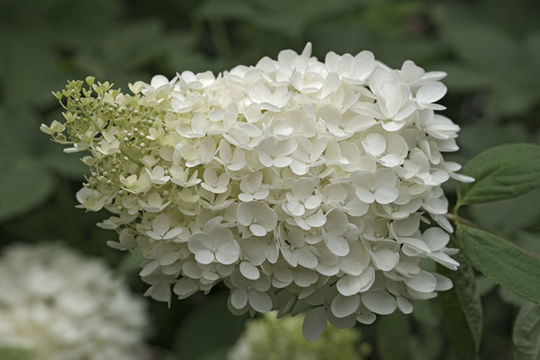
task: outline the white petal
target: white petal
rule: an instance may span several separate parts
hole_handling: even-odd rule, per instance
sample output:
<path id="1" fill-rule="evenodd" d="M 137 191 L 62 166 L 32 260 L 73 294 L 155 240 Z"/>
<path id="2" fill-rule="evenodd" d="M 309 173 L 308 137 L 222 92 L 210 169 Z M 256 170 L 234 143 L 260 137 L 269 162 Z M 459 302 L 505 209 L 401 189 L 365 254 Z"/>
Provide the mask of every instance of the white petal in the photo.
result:
<path id="1" fill-rule="evenodd" d="M 318 280 L 318 276 L 316 272 L 303 269 L 299 269 L 301 270 L 297 270 L 295 280 L 294 279 L 295 284 L 296 284 L 301 287 L 308 287 L 312 285 Z"/>
<path id="2" fill-rule="evenodd" d="M 453 285 L 452 280 L 442 275 L 437 273 L 433 273 L 433 274 L 437 280 L 437 285 L 435 290 L 438 291 L 445 291 L 451 289 Z"/>
<path id="3" fill-rule="evenodd" d="M 303 247 L 303 248 L 296 249 L 295 254 L 297 258 L 298 264 L 305 267 L 309 269 L 312 269 L 316 267 L 318 263 L 318 259 L 308 247 Z"/>
<path id="4" fill-rule="evenodd" d="M 386 142 L 385 138 L 381 135 L 376 133 L 372 133 L 367 135 L 365 139 L 361 141 L 361 143 L 367 153 L 373 156 L 377 156 L 383 153 L 386 149 Z"/>
<path id="5" fill-rule="evenodd" d="M 397 188 L 393 187 L 385 187 L 381 188 L 377 188 L 374 194 L 375 199 L 378 203 L 383 204 L 388 204 L 396 200 L 399 195 L 399 191 Z"/>
<path id="6" fill-rule="evenodd" d="M 169 84 L 168 78 L 162 75 L 156 75 L 152 77 L 150 84 L 152 87 L 157 89 L 158 88 L 164 85 Z"/>
<path id="7" fill-rule="evenodd" d="M 296 201 L 291 201 L 286 204 L 287 211 L 294 216 L 301 216 L 305 213 L 305 209 L 303 205 Z"/>
<path id="8" fill-rule="evenodd" d="M 437 281 L 434 275 L 425 271 L 421 271 L 413 277 L 405 279 L 404 281 L 407 286 L 416 291 L 423 293 L 430 293 L 435 291 L 437 285 Z"/>
<path id="9" fill-rule="evenodd" d="M 248 226 L 252 223 L 253 219 L 252 211 L 251 210 L 251 206 L 252 202 L 248 203 L 244 203 L 240 204 L 237 208 L 237 212 L 236 216 L 238 221 L 241 225 Z"/>
<path id="10" fill-rule="evenodd" d="M 251 224 L 249 227 L 250 230 L 253 235 L 259 237 L 265 236 L 267 234 L 267 230 L 262 225 L 256 224 Z"/>
<path id="11" fill-rule="evenodd" d="M 396 303 L 395 298 L 391 295 L 385 290 L 380 291 L 372 291 L 362 294 L 361 297 L 362 302 L 367 309 L 375 313 L 375 314 L 386 315 L 390 314 L 394 312 L 396 308 Z"/>
<path id="12" fill-rule="evenodd" d="M 253 265 L 247 261 L 242 261 L 239 266 L 240 271 L 243 276 L 250 280 L 256 280 L 260 277 L 260 273 L 258 269 Z"/>
<path id="13" fill-rule="evenodd" d="M 350 296 L 345 296 L 338 294 L 332 302 L 331 307 L 332 312 L 336 317 L 341 318 L 348 316 L 354 313 L 358 308 L 360 304 L 360 296 L 356 295 Z"/>
<path id="14" fill-rule="evenodd" d="M 256 311 L 262 313 L 266 313 L 272 311 L 272 301 L 269 295 L 266 293 L 253 290 L 250 290 L 248 294 L 248 298 L 250 306 Z"/>
<path id="15" fill-rule="evenodd" d="M 244 193 L 240 193 L 238 196 L 239 200 L 243 202 L 249 202 L 254 200 L 254 198 L 252 194 Z"/>
<path id="16" fill-rule="evenodd" d="M 244 308 L 247 305 L 248 301 L 248 294 L 246 290 L 244 289 L 236 289 L 232 291 L 231 296 L 231 305 L 236 309 L 240 310 Z"/>
<path id="17" fill-rule="evenodd" d="M 341 318 L 339 318 L 334 315 L 331 312 L 327 314 L 329 322 L 335 327 L 341 329 L 349 329 L 355 326 L 356 322 L 356 318 L 355 314 L 352 314 L 348 316 Z"/>
<path id="18" fill-rule="evenodd" d="M 373 283 L 375 277 L 375 273 L 372 268 L 369 268 L 360 275 L 356 276 L 346 275 L 339 279 L 336 285 L 337 290 L 344 296 L 349 296 L 354 295 L 358 293 L 369 285 Z"/>
<path id="19" fill-rule="evenodd" d="M 380 249 L 372 253 L 373 264 L 380 270 L 385 271 L 389 271 L 393 269 L 397 264 L 399 260 L 399 254 L 388 249 Z"/>
<path id="20" fill-rule="evenodd" d="M 146 264 L 139 274 L 141 277 L 145 277 L 149 275 L 156 270 L 159 266 L 158 262 L 154 260 Z"/>
<path id="21" fill-rule="evenodd" d="M 413 306 L 409 300 L 403 297 L 399 297 L 399 295 L 396 299 L 397 306 L 402 313 L 406 314 L 410 314 L 413 310 Z"/>
<path id="22" fill-rule="evenodd" d="M 423 239 L 432 251 L 437 251 L 441 249 L 447 245 L 449 241 L 450 237 L 448 233 L 437 227 L 433 227 L 428 229 L 424 232 L 422 237 Z"/>
<path id="23" fill-rule="evenodd" d="M 356 276 L 346 275 L 337 281 L 336 287 L 340 294 L 347 296 L 351 296 L 359 293 L 362 287 L 360 277 Z"/>
<path id="24" fill-rule="evenodd" d="M 193 279 L 197 279 L 200 278 L 201 274 L 201 270 L 198 264 L 194 262 L 189 261 L 185 263 L 184 263 L 182 267 L 183 274 Z"/>
<path id="25" fill-rule="evenodd" d="M 379 188 L 394 187 L 397 183 L 397 179 L 395 174 L 393 170 L 384 168 L 377 170 L 377 171 L 374 178 L 374 184 L 375 188 Z"/>
<path id="26" fill-rule="evenodd" d="M 372 192 L 365 188 L 358 186 L 356 187 L 355 188 L 355 193 L 358 198 L 362 201 L 367 204 L 370 204 L 374 202 L 375 198 Z"/>
<path id="27" fill-rule="evenodd" d="M 309 170 L 309 166 L 302 162 L 301 162 L 294 160 L 290 165 L 290 167 L 293 173 L 300 176 L 305 175 Z"/>
<path id="28" fill-rule="evenodd" d="M 321 196 L 316 195 L 312 195 L 314 196 L 310 196 L 304 203 L 304 205 L 307 209 L 311 210 L 315 209 L 319 207 L 322 201 L 322 200 Z"/>
<path id="29" fill-rule="evenodd" d="M 179 235 L 183 232 L 183 229 L 179 228 L 174 228 L 170 230 L 163 236 L 163 239 L 167 240 L 172 239 Z"/>
<path id="30" fill-rule="evenodd" d="M 461 182 L 470 183 L 475 181 L 475 178 L 462 174 L 454 173 L 450 173 L 450 177 L 456 180 Z"/>
<path id="31" fill-rule="evenodd" d="M 236 241 L 232 240 L 232 241 L 227 242 L 219 247 L 216 252 L 216 258 L 218 262 L 225 265 L 229 265 L 234 263 L 238 260 L 240 252 L 240 247 Z"/>
<path id="32" fill-rule="evenodd" d="M 367 313 L 369 314 L 362 314 L 358 315 L 356 319 L 357 319 L 358 322 L 365 325 L 369 325 L 375 322 L 376 318 L 376 315 L 372 313 Z"/>
<path id="33" fill-rule="evenodd" d="M 401 242 L 414 250 L 419 253 L 423 253 L 427 254 L 431 253 L 431 250 L 425 242 L 421 240 L 415 238 L 403 237 L 398 238 Z M 416 254 L 412 255 L 415 256 Z"/>
<path id="34" fill-rule="evenodd" d="M 324 192 L 325 196 L 330 200 L 334 202 L 340 203 L 344 201 L 347 197 L 347 191 L 345 187 L 341 184 L 330 184 L 326 186 L 325 185 Z"/>
<path id="35" fill-rule="evenodd" d="M 159 261 L 160 265 L 165 266 L 173 264 L 177 259 L 178 261 L 179 255 L 180 255 L 178 251 L 170 251 L 160 256 L 159 257 Z"/>
<path id="36" fill-rule="evenodd" d="M 206 168 L 203 174 L 204 181 L 209 184 L 214 185 L 216 184 L 218 179 L 216 171 L 212 168 Z"/>
<path id="37" fill-rule="evenodd" d="M 161 214 L 152 221 L 152 226 L 154 231 L 158 233 L 162 236 L 166 233 L 169 228 L 170 223 L 168 218 L 166 214 Z"/>
<path id="38" fill-rule="evenodd" d="M 349 222 L 347 216 L 341 211 L 337 209 L 333 209 L 326 214 L 327 222 L 325 226 L 325 230 L 329 233 L 340 234 L 344 234 L 347 229 Z"/>
<path id="39" fill-rule="evenodd" d="M 178 295 L 180 299 L 184 299 L 190 296 L 198 290 L 196 283 L 192 280 L 188 278 L 182 278 L 178 280 L 173 288 L 173 292 L 177 295 Z"/>
<path id="40" fill-rule="evenodd" d="M 305 316 L 302 328 L 303 335 L 306 340 L 311 341 L 315 341 L 320 338 L 327 325 L 327 318 L 325 309 L 322 307 L 317 307 L 308 312 Z"/>
<path id="41" fill-rule="evenodd" d="M 195 259 L 198 263 L 203 264 L 209 264 L 214 261 L 214 253 L 208 250 L 200 250 L 195 253 Z"/>
<path id="42" fill-rule="evenodd" d="M 395 233 L 401 236 L 412 236 L 419 229 L 420 223 L 420 217 L 412 215 L 407 218 L 402 220 L 398 220 L 393 222 L 392 227 Z"/>
<path id="43" fill-rule="evenodd" d="M 452 270 L 457 270 L 459 263 L 446 254 L 442 252 L 437 252 L 429 255 L 430 259 L 431 258 L 440 264 Z"/>
<path id="44" fill-rule="evenodd" d="M 418 90 L 416 94 L 416 98 L 418 102 L 424 104 L 428 104 L 433 103 L 441 99 L 446 94 L 447 90 L 446 86 L 440 82 L 434 82 L 423 86 Z"/>
<path id="45" fill-rule="evenodd" d="M 171 290 L 169 284 L 165 283 L 158 283 L 160 284 L 155 284 L 153 285 L 145 292 L 145 296 L 149 296 L 153 298 L 154 300 L 164 302 L 170 302 L 171 294 Z"/>
<path id="46" fill-rule="evenodd" d="M 367 213 L 369 209 L 369 204 L 363 202 L 357 199 L 354 199 L 349 202 L 343 206 L 344 209 L 349 215 L 354 216 L 361 216 Z"/>
<path id="47" fill-rule="evenodd" d="M 326 233 L 323 238 L 328 248 L 334 255 L 339 256 L 345 256 L 349 253 L 350 249 L 349 245 L 346 239 L 342 236 L 337 234 L 331 233 Z"/>
<path id="48" fill-rule="evenodd" d="M 318 211 L 318 212 L 310 216 L 306 219 L 306 223 L 311 227 L 320 227 L 325 225 L 327 220 L 326 216 L 325 216 L 321 210 Z"/>

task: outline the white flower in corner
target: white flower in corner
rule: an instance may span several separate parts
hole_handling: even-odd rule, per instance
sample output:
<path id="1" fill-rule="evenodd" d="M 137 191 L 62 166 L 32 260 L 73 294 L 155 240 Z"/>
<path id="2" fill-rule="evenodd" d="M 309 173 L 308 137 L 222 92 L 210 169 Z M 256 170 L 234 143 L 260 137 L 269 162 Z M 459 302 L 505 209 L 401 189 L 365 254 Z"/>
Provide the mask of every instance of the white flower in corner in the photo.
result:
<path id="1" fill-rule="evenodd" d="M 91 360 L 110 359 L 126 360 L 145 359 L 144 339 L 148 329 L 148 321 L 143 302 L 130 292 L 124 283 L 114 278 L 113 273 L 101 261 L 87 258 L 59 245 L 17 245 L 6 248 L 0 260 L 0 346 L 21 347 L 30 350 L 37 358 L 45 360 L 68 359 L 87 359 Z"/>
<path id="2" fill-rule="evenodd" d="M 126 251 L 139 245 L 146 259 L 140 275 L 150 286 L 146 294 L 158 300 L 170 302 L 173 293 L 183 299 L 198 291 L 208 292 L 219 282 L 231 289 L 229 304 L 232 313 L 280 311 L 280 315 L 308 308 L 303 333 L 312 341 L 322 334 L 328 320 L 337 327 L 352 327 L 357 322 L 370 325 L 378 315 L 413 311 L 411 301 L 429 299 L 452 286 L 449 279 L 422 267 L 426 259 L 454 270 L 460 265 L 450 257 L 457 251 L 447 247 L 452 227 L 444 216 L 449 205 L 440 186 L 448 180 L 473 181 L 470 177 L 458 174 L 460 164 L 445 161 L 443 153 L 459 150 L 456 142 L 459 126 L 436 112 L 445 108 L 437 102 L 445 95 L 444 72 L 426 72 L 411 61 L 405 61 L 400 69 L 393 69 L 376 60 L 372 53 L 365 50 L 355 55 L 328 53 L 323 62 L 312 56 L 310 43 L 300 54 L 288 49 L 279 53 L 276 60 L 266 57 L 253 66 L 238 66 L 221 74 L 182 72 L 171 79 L 158 74 L 147 85 L 139 81 L 129 87 L 133 94 L 125 94 L 87 78 L 88 87 L 98 89 L 91 98 L 80 95 L 83 82 L 69 82 L 62 104 L 66 107 L 66 122 L 42 126 L 42 130 L 73 150 L 90 152 L 83 160 L 93 171 L 77 197 L 84 209 L 95 211 L 105 208 L 114 214 L 101 225 L 120 233 L 120 240 L 110 245 Z M 420 220 L 430 225 L 421 233 Z"/>

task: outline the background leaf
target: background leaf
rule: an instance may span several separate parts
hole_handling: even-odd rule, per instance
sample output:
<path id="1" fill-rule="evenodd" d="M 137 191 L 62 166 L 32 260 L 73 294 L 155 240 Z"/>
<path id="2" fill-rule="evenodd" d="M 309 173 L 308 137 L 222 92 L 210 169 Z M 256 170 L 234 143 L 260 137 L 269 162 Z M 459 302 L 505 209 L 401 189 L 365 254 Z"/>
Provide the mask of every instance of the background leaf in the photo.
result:
<path id="1" fill-rule="evenodd" d="M 514 350 L 514 356 L 516 360 L 536 360 L 540 358 L 540 304 L 525 303 L 520 310 L 514 324 L 513 336 Z"/>
<path id="2" fill-rule="evenodd" d="M 540 186 L 540 146 L 531 144 L 509 144 L 495 147 L 487 150 L 470 160 L 463 168 L 462 172 L 475 178 L 475 183 L 461 183 L 458 189 L 458 206 L 500 200 L 518 196 Z"/>
<path id="3" fill-rule="evenodd" d="M 517 246 L 498 236 L 483 230 L 460 224 L 456 234 L 460 248 L 474 267 L 501 285 L 517 295 L 536 303 L 540 302 L 540 257 L 525 252 Z"/>
<path id="4" fill-rule="evenodd" d="M 438 265 L 439 272 L 452 280 L 454 285 L 452 289 L 440 294 L 442 300 L 445 319 L 449 327 L 453 345 L 453 349 L 458 359 L 475 358 L 479 350 L 482 336 L 483 324 L 483 314 L 481 301 L 476 289 L 476 281 L 473 268 L 469 262 L 463 254 L 459 253 L 453 256 L 460 265 L 457 271 L 451 271 Z"/>
<path id="5" fill-rule="evenodd" d="M 8 219 L 29 210 L 45 201 L 53 188 L 54 180 L 41 166 L 30 159 L 20 159 L 17 163 L 13 162 L 9 162 L 3 165 L 3 173 L 0 179 L 0 221 Z"/>

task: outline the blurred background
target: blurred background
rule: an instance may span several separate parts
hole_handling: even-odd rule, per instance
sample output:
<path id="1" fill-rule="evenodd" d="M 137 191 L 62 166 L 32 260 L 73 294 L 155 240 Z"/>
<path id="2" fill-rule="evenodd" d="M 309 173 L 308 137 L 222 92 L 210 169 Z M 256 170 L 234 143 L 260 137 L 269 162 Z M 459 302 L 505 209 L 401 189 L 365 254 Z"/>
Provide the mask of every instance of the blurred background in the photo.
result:
<path id="1" fill-rule="evenodd" d="M 133 290 L 142 294 L 147 286 L 138 279 L 138 259 L 107 247 L 105 241 L 114 239 L 115 233 L 100 229 L 94 224 L 107 217 L 106 213 L 87 213 L 75 207 L 75 194 L 84 178 L 85 169 L 77 154 L 66 155 L 39 130 L 39 125 L 60 118 L 60 108 L 50 91 L 62 89 L 66 81 L 93 75 L 102 81 L 108 80 L 125 89 L 128 82 L 147 81 L 157 73 L 170 77 L 185 70 L 218 72 L 239 64 L 253 64 L 263 56 L 275 57 L 280 49 L 291 48 L 300 52 L 307 41 L 312 41 L 315 55 L 322 59 L 328 51 L 356 53 L 365 49 L 373 51 L 378 59 L 393 67 L 400 67 L 403 60 L 410 59 L 428 70 L 443 70 L 449 73 L 445 82 L 449 90 L 442 103 L 449 108 L 443 113 L 461 126 L 460 152 L 449 157 L 462 163 L 486 148 L 508 142 L 540 142 L 540 2 L 533 0 L 424 1 L 420 0 L 187 0 L 183 1 L 111 0 L 76 1 L 66 0 L 0 0 L 0 226 L 0 250 L 11 243 L 61 241 L 87 254 L 103 257 L 125 279 Z M 227 292 L 218 287 L 209 298 L 198 294 L 185 301 L 173 301 L 169 310 L 166 303 L 148 302 L 154 329 L 149 341 L 155 359 L 224 359 L 244 329 L 247 318 L 230 316 L 225 305 Z M 412 316 L 394 315 L 380 318 L 375 325 L 361 327 L 364 357 L 367 343 L 371 349 L 368 359 L 453 359 L 451 344 L 437 299 L 416 304 Z M 536 190 L 520 198 L 470 207 L 464 215 L 535 253 L 540 253 L 540 191 Z M 480 354 L 486 359 L 510 359 L 512 324 L 519 300 L 484 278 L 479 278 L 478 285 L 484 307 L 484 333 Z M 455 183 L 446 187 L 452 202 Z"/>

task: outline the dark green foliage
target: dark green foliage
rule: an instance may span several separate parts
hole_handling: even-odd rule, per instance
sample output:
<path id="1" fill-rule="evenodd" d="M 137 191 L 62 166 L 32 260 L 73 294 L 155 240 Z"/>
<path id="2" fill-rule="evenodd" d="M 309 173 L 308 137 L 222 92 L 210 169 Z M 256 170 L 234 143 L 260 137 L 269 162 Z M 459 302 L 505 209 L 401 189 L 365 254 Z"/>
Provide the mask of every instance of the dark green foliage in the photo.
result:
<path id="1" fill-rule="evenodd" d="M 489 150 L 465 167 L 465 172 L 480 179 L 476 184 L 460 186 L 460 205 L 477 204 L 460 210 L 460 215 L 502 236 L 461 225 L 458 231 L 458 245 L 472 266 L 512 292 L 532 301 L 539 301 L 540 206 L 538 189 L 540 174 L 540 138 L 540 31 L 537 26 L 540 2 L 532 0 L 513 2 L 502 0 L 455 1 L 399 0 L 299 0 L 201 0 L 152 2 L 147 0 L 39 1 L 0 0 L 0 218 L 0 248 L 10 243 L 60 240 L 89 254 L 103 256 L 141 294 L 145 289 L 138 276 L 136 259 L 105 246 L 116 234 L 94 226 L 106 216 L 75 209 L 75 193 L 84 179 L 85 169 L 78 160 L 81 154 L 65 155 L 39 132 L 39 126 L 61 116 L 51 91 L 61 88 L 67 80 L 93 75 L 99 80 L 108 80 L 125 89 L 130 81 L 148 80 L 158 72 L 172 77 L 177 71 L 220 71 L 238 64 L 251 64 L 284 48 L 300 50 L 308 40 L 313 42 L 314 53 L 321 58 L 329 50 L 354 53 L 367 48 L 388 65 L 399 67 L 404 60 L 410 59 L 429 70 L 447 70 L 448 95 L 442 100 L 449 109 L 444 113 L 463 128 L 458 142 L 463 150 L 448 157 L 463 163 L 487 148 L 506 143 L 530 143 Z M 469 359 L 477 352 L 485 359 L 510 359 L 513 351 L 516 359 L 533 359 L 538 356 L 538 308 L 484 280 L 482 299 L 484 320 L 473 279 L 481 276 L 465 265 L 457 272 L 448 272 L 456 287 L 435 300 L 416 304 L 412 316 L 379 317 L 377 325 L 362 327 L 364 337 L 376 346 L 371 358 L 452 359 Z M 218 288 L 215 300 L 197 296 L 170 306 L 153 303 L 150 308 L 156 330 L 150 341 L 156 359 L 221 359 L 243 327 L 244 318 L 232 317 L 224 307 L 225 290 Z M 25 354 L 9 353 L 0 348 L 0 359 L 29 359 Z M 455 183 L 448 186 L 450 201 L 456 203 Z"/>
<path id="2" fill-rule="evenodd" d="M 457 233 L 458 244 L 474 267 L 483 273 L 497 283 L 519 296 L 535 303 L 540 303 L 540 258 L 521 249 L 510 242 L 492 233 L 477 228 L 464 225 L 459 225 Z"/>
<path id="3" fill-rule="evenodd" d="M 483 203 L 517 197 L 529 191 L 540 187 L 540 146 L 531 144 L 509 144 L 491 148 L 483 152 L 467 162 L 463 169 L 464 173 L 475 178 L 474 183 L 461 183 L 458 189 L 458 206 L 479 203 Z"/>

